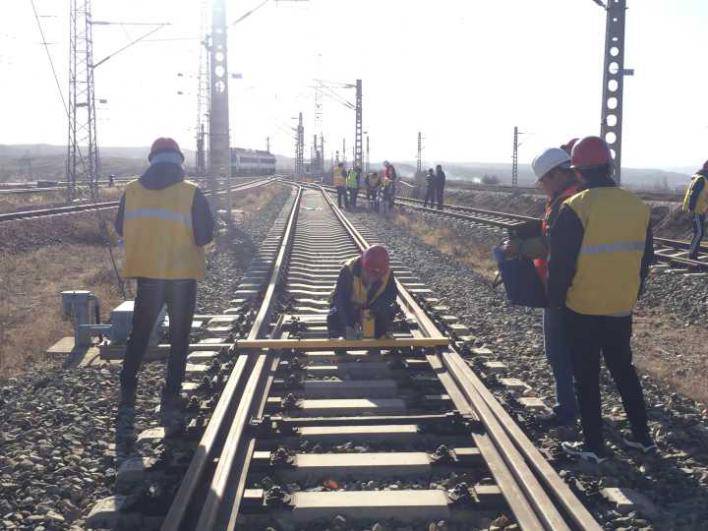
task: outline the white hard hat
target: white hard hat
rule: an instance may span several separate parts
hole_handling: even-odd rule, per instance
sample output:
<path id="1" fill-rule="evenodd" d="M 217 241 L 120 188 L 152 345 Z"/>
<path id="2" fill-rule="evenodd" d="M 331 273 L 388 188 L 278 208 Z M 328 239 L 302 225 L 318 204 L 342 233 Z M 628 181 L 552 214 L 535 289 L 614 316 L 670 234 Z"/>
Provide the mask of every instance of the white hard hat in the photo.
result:
<path id="1" fill-rule="evenodd" d="M 537 179 L 540 179 L 550 171 L 556 168 L 561 167 L 570 168 L 570 158 L 567 152 L 560 148 L 554 148 L 556 147 L 547 149 L 535 158 L 532 163 L 532 168 Z"/>

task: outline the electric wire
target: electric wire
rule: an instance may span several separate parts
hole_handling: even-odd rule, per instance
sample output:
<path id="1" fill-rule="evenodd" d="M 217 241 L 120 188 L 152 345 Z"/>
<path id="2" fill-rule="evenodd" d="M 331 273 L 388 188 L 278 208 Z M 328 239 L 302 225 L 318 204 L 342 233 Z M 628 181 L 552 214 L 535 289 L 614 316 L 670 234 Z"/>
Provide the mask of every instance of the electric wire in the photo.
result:
<path id="1" fill-rule="evenodd" d="M 98 208 L 94 212 L 98 215 L 99 229 L 104 240 L 106 249 L 107 249 L 118 287 L 122 295 L 124 300 L 126 300 L 126 292 L 124 284 L 119 272 L 108 233 L 106 222 Z M 44 32 L 34 0 L 30 0 L 38 28 L 51 68 L 63 107 L 68 119 L 70 119 L 70 115 L 68 107 L 62 91 L 61 87 L 51 54 L 48 48 Z M 85 167 L 85 163 L 80 148 L 79 154 L 82 165 Z"/>

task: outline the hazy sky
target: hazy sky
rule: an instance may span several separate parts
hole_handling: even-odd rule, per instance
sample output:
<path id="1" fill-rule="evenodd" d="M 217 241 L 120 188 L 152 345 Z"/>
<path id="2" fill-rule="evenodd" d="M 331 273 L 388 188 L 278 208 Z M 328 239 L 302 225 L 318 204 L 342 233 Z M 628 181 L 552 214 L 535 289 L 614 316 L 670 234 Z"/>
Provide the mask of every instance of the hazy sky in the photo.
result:
<path id="1" fill-rule="evenodd" d="M 542 148 L 599 131 L 605 11 L 589 0 L 313 0 L 306 3 L 270 3 L 230 30 L 229 69 L 244 78 L 230 82 L 232 145 L 263 148 L 269 135 L 275 152 L 291 155 L 294 146 L 289 131 L 299 110 L 305 114 L 306 154 L 313 134 L 314 78 L 349 83 L 360 77 L 364 85 L 364 127 L 371 135 L 372 159 L 414 160 L 417 130 L 423 131 L 425 164 L 437 161 L 510 161 L 513 125 L 525 132 L 519 158 L 526 163 Z M 634 167 L 696 166 L 708 158 L 708 38 L 708 0 L 629 0 L 626 65 L 637 73 L 625 81 L 624 165 Z M 108 101 L 98 106 L 100 145 L 148 145 L 155 136 L 170 135 L 193 149 L 201 0 L 93 0 L 94 19 L 118 22 L 168 22 L 172 25 L 96 68 L 97 97 Z M 0 21 L 0 143 L 66 143 L 66 120 L 32 12 L 30 0 L 3 0 Z M 35 0 L 64 91 L 67 87 L 68 31 L 68 0 Z M 349 150 L 353 141 L 354 113 L 331 99 L 325 99 L 322 125 L 328 158 L 346 135 Z M 95 57 L 97 61 L 147 30 L 139 26 L 94 26 Z M 228 9 L 232 21 L 262 0 L 229 0 Z M 335 89 L 353 102 L 352 89 Z"/>

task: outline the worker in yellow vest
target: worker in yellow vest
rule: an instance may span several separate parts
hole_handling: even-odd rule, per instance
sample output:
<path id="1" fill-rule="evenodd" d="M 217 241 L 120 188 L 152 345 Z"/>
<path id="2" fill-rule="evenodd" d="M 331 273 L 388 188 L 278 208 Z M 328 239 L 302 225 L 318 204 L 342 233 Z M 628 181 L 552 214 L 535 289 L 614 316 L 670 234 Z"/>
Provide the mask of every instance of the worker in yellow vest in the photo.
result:
<path id="1" fill-rule="evenodd" d="M 346 181 L 346 173 L 343 162 L 339 162 L 333 171 L 333 184 L 336 188 L 338 205 L 339 208 L 348 208 L 349 203 L 348 199 Z"/>
<path id="2" fill-rule="evenodd" d="M 599 137 L 585 137 L 572 148 L 571 166 L 578 174 L 586 189 L 566 199 L 550 232 L 550 257 L 548 265 L 548 307 L 562 309 L 567 340 L 571 352 L 577 399 L 585 442 L 562 442 L 565 453 L 598 463 L 608 459 L 603 438 L 599 381 L 601 353 L 619 391 L 632 431 L 624 436 L 625 445 L 645 453 L 656 449 L 648 430 L 646 409 L 641 385 L 632 362 L 632 353 L 630 345 L 633 309 L 654 257 L 649 207 L 635 195 L 618 187 L 612 178 L 611 154 L 608 145 Z"/>
<path id="3" fill-rule="evenodd" d="M 134 309 L 132 330 L 127 345 L 121 375 L 121 406 L 134 407 L 137 385 L 137 373 L 147 348 L 150 336 L 163 305 L 167 305 L 171 347 L 161 405 L 163 423 L 168 431 L 181 431 L 184 405 L 180 396 L 196 299 L 197 281 L 205 275 L 205 260 L 203 247 L 213 240 L 214 221 L 207 200 L 196 184 L 186 181 L 183 167 L 184 157 L 177 143 L 172 138 L 159 138 L 153 143 L 148 159 L 151 164 L 140 178 L 128 184 L 121 199 L 115 225 L 125 244 L 124 277 L 137 279 L 137 292 Z"/>
<path id="4" fill-rule="evenodd" d="M 708 211 L 708 161 L 706 161 L 701 169 L 693 176 L 689 185 L 686 191 L 682 208 L 692 216 L 693 229 L 694 233 L 689 250 L 688 258 L 697 259 L 703 237 L 706 218 Z"/>
<path id="5" fill-rule="evenodd" d="M 357 200 L 359 192 L 360 182 L 360 170 L 356 167 L 352 167 L 349 171 L 347 175 L 346 181 L 346 185 L 349 193 L 349 205 L 352 210 L 356 209 L 357 205 Z"/>
<path id="6" fill-rule="evenodd" d="M 343 337 L 347 339 L 378 338 L 386 335 L 397 309 L 396 299 L 398 293 L 394 275 L 390 268 L 390 261 L 387 249 L 380 245 L 374 245 L 365 250 L 363 255 L 350 259 L 341 270 L 332 297 L 330 311 L 327 318 L 328 329 L 330 337 Z"/>

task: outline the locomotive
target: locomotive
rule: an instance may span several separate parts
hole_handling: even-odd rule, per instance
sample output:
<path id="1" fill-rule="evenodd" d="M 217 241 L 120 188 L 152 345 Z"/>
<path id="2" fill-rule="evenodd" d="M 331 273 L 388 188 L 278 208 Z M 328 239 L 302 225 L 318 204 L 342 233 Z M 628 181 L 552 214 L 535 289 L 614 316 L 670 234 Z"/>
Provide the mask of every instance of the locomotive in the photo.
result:
<path id="1" fill-rule="evenodd" d="M 232 175 L 237 176 L 261 176 L 272 175 L 275 173 L 276 161 L 276 157 L 268 151 L 258 150 L 253 150 L 235 147 L 231 149 L 231 159 Z"/>

